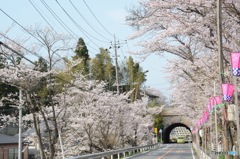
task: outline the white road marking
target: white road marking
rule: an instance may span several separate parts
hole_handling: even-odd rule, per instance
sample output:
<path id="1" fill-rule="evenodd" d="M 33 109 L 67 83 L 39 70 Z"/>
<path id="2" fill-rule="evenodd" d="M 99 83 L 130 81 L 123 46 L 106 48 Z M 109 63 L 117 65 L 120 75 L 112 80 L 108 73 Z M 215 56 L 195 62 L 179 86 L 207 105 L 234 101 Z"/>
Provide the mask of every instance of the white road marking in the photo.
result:
<path id="1" fill-rule="evenodd" d="M 195 158 L 192 147 L 191 146 L 191 150 L 193 158 L 194 159 L 195 159 Z"/>

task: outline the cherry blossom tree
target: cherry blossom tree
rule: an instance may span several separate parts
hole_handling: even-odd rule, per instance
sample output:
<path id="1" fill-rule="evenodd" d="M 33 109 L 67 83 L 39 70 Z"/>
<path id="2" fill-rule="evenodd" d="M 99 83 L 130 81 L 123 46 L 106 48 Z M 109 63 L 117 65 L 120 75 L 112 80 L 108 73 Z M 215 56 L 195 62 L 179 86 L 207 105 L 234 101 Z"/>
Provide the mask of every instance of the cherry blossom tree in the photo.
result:
<path id="1" fill-rule="evenodd" d="M 60 122 L 63 126 L 61 130 L 65 149 L 65 156 L 73 156 L 82 153 L 89 153 L 109 150 L 112 149 L 120 148 L 127 145 L 131 145 L 137 135 L 138 145 L 143 144 L 143 138 L 147 130 L 147 126 L 153 124 L 153 114 L 160 113 L 161 109 L 159 108 L 151 108 L 147 109 L 148 99 L 146 98 L 129 104 L 129 97 L 130 93 L 117 95 L 112 92 L 106 91 L 104 90 L 105 84 L 97 82 L 80 80 L 78 79 L 75 84 L 79 86 L 84 85 L 86 89 L 80 90 L 75 87 L 70 87 L 66 89 L 64 98 L 59 96 L 59 100 L 63 100 L 59 106 L 66 108 L 65 114 L 68 118 Z"/>
<path id="2" fill-rule="evenodd" d="M 110 91 L 106 91 L 105 84 L 100 81 L 92 81 L 77 72 L 71 71 L 74 66 L 80 61 L 75 60 L 69 63 L 59 71 L 56 66 L 61 56 L 58 54 L 64 52 L 69 49 L 69 39 L 62 35 L 59 35 L 46 28 L 29 29 L 29 31 L 38 43 L 32 48 L 46 56 L 40 56 L 37 62 L 31 61 L 27 56 L 28 51 L 19 45 L 15 45 L 10 43 L 1 43 L 2 48 L 1 55 L 4 54 L 4 61 L 7 62 L 6 67 L 0 67 L 0 81 L 16 87 L 22 90 L 23 94 L 24 115 L 23 120 L 26 128 L 33 128 L 34 132 L 32 137 L 27 137 L 26 140 L 32 140 L 32 138 L 37 138 L 37 143 L 40 149 L 40 155 L 42 159 L 49 158 L 60 158 L 62 149 L 60 139 L 62 139 L 64 146 L 68 148 L 65 152 L 66 156 L 74 156 L 83 153 L 89 153 L 119 148 L 129 145 L 133 146 L 144 144 L 143 140 L 146 135 L 147 127 L 153 124 L 153 114 L 158 114 L 162 109 L 155 107 L 148 108 L 148 99 L 144 97 L 131 103 L 129 98 L 133 91 L 118 95 Z M 2 121 L 6 121 L 17 122 L 18 118 L 2 116 Z M 19 101 L 15 100 L 16 105 L 19 105 Z"/>
<path id="3" fill-rule="evenodd" d="M 125 94 L 118 95 L 111 92 L 106 92 L 104 88 L 105 84 L 97 81 L 88 81 L 83 75 L 66 71 L 66 75 L 71 76 L 71 81 L 64 81 L 64 88 L 50 95 L 44 96 L 51 101 L 45 101 L 38 93 L 39 84 L 43 78 L 48 78 L 50 74 L 53 78 L 45 87 L 52 90 L 58 85 L 58 81 L 54 79 L 58 78 L 56 71 L 52 70 L 47 72 L 41 72 L 26 64 L 22 61 L 17 66 L 10 66 L 1 69 L 0 73 L 1 81 L 8 83 L 17 87 L 23 91 L 24 107 L 27 113 L 23 118 L 24 122 L 27 127 L 34 128 L 40 149 L 41 158 L 60 158 L 61 150 L 60 137 L 67 148 L 65 155 L 70 156 L 80 155 L 78 153 L 103 151 L 118 148 L 128 144 L 131 145 L 131 141 L 136 141 L 138 145 L 143 144 L 142 140 L 147 130 L 147 126 L 152 124 L 152 114 L 160 113 L 161 109 L 157 108 L 151 108 L 147 109 L 147 97 L 133 103 L 129 103 L 129 97 L 132 92 Z"/>
<path id="4" fill-rule="evenodd" d="M 166 70 L 169 74 L 169 78 L 172 84 L 173 92 L 172 98 L 173 104 L 182 107 L 178 110 L 184 110 L 191 117 L 202 114 L 202 109 L 208 102 L 210 96 L 213 96 L 213 81 L 216 81 L 217 88 L 216 92 L 220 93 L 218 65 L 217 58 L 217 34 L 216 1 L 210 0 L 194 1 L 172 0 L 145 0 L 139 2 L 138 6 L 135 6 L 129 9 L 129 14 L 126 20 L 129 25 L 135 27 L 136 31 L 130 38 L 135 39 L 145 37 L 137 43 L 144 49 L 135 53 L 145 56 L 153 53 L 158 54 L 161 56 L 166 53 L 176 55 L 175 58 L 170 60 Z M 223 33 L 223 47 L 225 72 L 225 76 L 231 80 L 228 69 L 229 67 L 229 52 L 233 50 L 239 50 L 240 45 L 238 40 L 239 32 L 237 31 L 240 27 L 239 22 L 240 2 L 227 1 L 222 1 L 223 11 L 222 10 Z"/>
<path id="5" fill-rule="evenodd" d="M 38 139 L 38 143 L 40 148 L 40 154 L 43 159 L 47 157 L 54 158 L 55 150 L 55 145 L 58 140 L 58 133 L 55 110 L 55 105 L 53 102 L 52 98 L 55 93 L 54 93 L 52 84 L 55 70 L 53 70 L 54 65 L 58 62 L 58 58 L 56 61 L 54 55 L 57 55 L 59 52 L 69 50 L 68 44 L 69 40 L 64 35 L 60 35 L 52 33 L 51 30 L 39 28 L 31 31 L 34 38 L 38 40 L 39 46 L 37 43 L 35 49 L 41 52 L 43 47 L 46 47 L 48 60 L 42 58 L 41 63 L 43 63 L 43 61 L 47 61 L 47 67 L 49 68 L 44 70 L 47 72 L 41 72 L 37 65 L 42 65 L 39 63 L 35 63 L 28 58 L 27 52 L 36 55 L 36 54 L 30 51 L 11 39 L 7 38 L 11 42 L 1 43 L 2 51 L 3 56 L 5 61 L 5 67 L 1 68 L 0 74 L 1 82 L 14 86 L 23 91 L 24 107 L 25 113 L 30 113 L 32 116 L 31 121 L 35 129 L 36 135 Z M 44 144 L 47 143 L 49 149 L 48 149 L 47 153 L 44 153 Z M 43 130 L 47 132 L 47 136 L 44 141 L 42 132 Z M 45 84 L 41 84 L 43 80 L 46 81 Z M 48 109 L 53 109 L 50 113 Z M 17 101 L 16 106 L 20 103 Z M 42 79 L 50 79 L 47 81 Z M 43 124 L 44 128 L 40 128 Z M 38 117 L 41 116 L 42 120 Z"/>

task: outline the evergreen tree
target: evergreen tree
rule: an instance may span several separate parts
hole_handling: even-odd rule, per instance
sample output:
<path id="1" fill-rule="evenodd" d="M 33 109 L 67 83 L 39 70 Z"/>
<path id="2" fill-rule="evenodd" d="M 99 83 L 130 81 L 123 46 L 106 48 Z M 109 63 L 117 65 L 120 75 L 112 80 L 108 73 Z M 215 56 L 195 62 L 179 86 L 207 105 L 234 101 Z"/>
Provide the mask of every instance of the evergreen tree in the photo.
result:
<path id="1" fill-rule="evenodd" d="M 0 69 L 4 68 L 5 64 L 5 59 L 0 53 Z"/>
<path id="2" fill-rule="evenodd" d="M 42 72 L 47 72 L 48 70 L 48 66 L 45 60 L 44 60 L 41 56 L 37 62 L 35 62 L 35 66 L 34 70 L 36 70 Z"/>
<path id="3" fill-rule="evenodd" d="M 38 97 L 35 98 L 42 99 L 39 101 L 44 101 L 46 105 L 46 101 L 47 103 L 49 99 L 48 98 L 49 90 L 47 88 L 47 78 L 43 77 L 45 78 L 42 78 L 39 82 L 39 84 L 37 88 L 36 89 Z M 36 70 L 42 72 L 47 72 L 48 70 L 48 64 L 46 63 L 46 59 L 45 61 L 41 56 L 36 63 L 35 61 L 35 66 L 34 70 Z"/>
<path id="4" fill-rule="evenodd" d="M 14 102 L 11 102 L 11 99 L 17 99 L 18 97 L 18 89 L 16 87 L 3 83 L 0 82 L 0 101 L 2 98 L 3 107 L 1 107 L 0 115 L 1 114 L 9 115 L 12 114 L 16 114 L 17 112 L 17 108 L 12 107 L 15 106 Z"/>
<path id="5" fill-rule="evenodd" d="M 77 71 L 81 70 L 82 72 L 82 74 L 87 75 L 89 74 L 89 63 L 88 63 L 90 58 L 89 57 L 87 46 L 85 44 L 84 40 L 81 38 L 80 37 L 76 46 L 75 52 L 76 54 L 73 58 L 73 60 L 80 59 L 83 61 L 73 69 L 75 70 L 73 71 Z"/>
<path id="6" fill-rule="evenodd" d="M 14 102 L 11 102 L 11 99 L 17 99 L 18 97 L 18 89 L 14 86 L 4 83 L 0 82 L 0 100 L 2 101 L 3 105 L 0 110 L 0 114 L 10 115 L 11 114 L 15 114 L 17 113 L 17 109 L 13 107 L 15 105 Z M 2 69 L 6 67 L 6 60 L 4 56 L 0 54 L 0 69 Z"/>

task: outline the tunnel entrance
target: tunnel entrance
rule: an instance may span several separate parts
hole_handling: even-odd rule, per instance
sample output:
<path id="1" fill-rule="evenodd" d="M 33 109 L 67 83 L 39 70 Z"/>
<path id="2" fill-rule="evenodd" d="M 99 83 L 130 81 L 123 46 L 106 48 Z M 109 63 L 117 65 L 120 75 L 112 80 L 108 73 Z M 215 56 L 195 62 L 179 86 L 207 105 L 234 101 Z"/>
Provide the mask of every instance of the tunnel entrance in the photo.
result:
<path id="1" fill-rule="evenodd" d="M 189 136 L 186 136 L 187 139 L 185 140 L 192 140 L 188 138 L 192 138 L 191 137 L 191 132 L 190 128 L 186 125 L 181 123 L 175 123 L 173 124 L 172 124 L 164 129 L 163 134 L 163 142 L 166 143 L 176 143 L 177 141 L 176 139 L 172 139 L 175 138 L 172 136 L 176 135 L 177 136 L 178 134 L 174 134 L 176 131 L 172 131 L 176 128 L 180 128 L 178 127 L 186 129 L 186 134 L 185 132 L 184 136 L 185 134 Z M 170 135 L 173 138 L 171 139 L 170 140 Z M 183 134 L 179 134 L 180 135 L 181 135 Z"/>

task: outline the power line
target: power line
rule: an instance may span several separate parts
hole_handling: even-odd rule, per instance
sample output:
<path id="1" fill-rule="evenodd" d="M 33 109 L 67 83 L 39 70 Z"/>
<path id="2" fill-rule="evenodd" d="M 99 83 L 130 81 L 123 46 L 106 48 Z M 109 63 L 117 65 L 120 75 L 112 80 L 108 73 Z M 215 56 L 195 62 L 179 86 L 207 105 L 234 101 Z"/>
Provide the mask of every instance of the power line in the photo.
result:
<path id="1" fill-rule="evenodd" d="M 78 39 L 79 36 L 70 29 L 58 16 L 49 6 L 44 0 L 41 0 L 41 2 L 50 13 L 58 22 L 68 33 L 74 37 L 73 35 L 75 35 L 75 39 Z"/>
<path id="2" fill-rule="evenodd" d="M 15 53 L 29 62 L 35 65 L 36 65 L 34 62 L 24 56 L 13 49 L 7 45 L 0 41 L 0 45 L 2 45 L 6 48 Z"/>
<path id="3" fill-rule="evenodd" d="M 19 53 L 18 52 L 7 45 L 0 41 L 0 47 L 1 45 L 5 47 L 16 54 L 20 56 L 34 65 L 37 66 L 37 64 L 29 59 L 23 55 Z M 83 90 L 83 89 L 72 83 L 68 81 L 65 81 L 67 80 L 60 78 L 62 77 L 54 76 L 57 78 L 67 83 L 72 85 L 73 86 L 74 86 L 79 89 L 82 90 Z M 43 59 L 45 60 L 44 57 Z"/>
<path id="4" fill-rule="evenodd" d="M 108 33 L 112 36 L 115 36 L 110 32 L 108 31 L 98 19 L 88 5 L 85 1 L 86 0 L 83 0 L 84 4 L 86 5 L 88 9 L 97 21 L 107 33 Z"/>
<path id="5" fill-rule="evenodd" d="M 33 34 L 24 27 L 9 15 L 1 9 L 0 9 L 4 14 L 17 24 L 24 30 L 38 41 L 43 45 L 46 45 L 44 43 Z M 55 53 L 58 57 L 62 58 L 59 54 Z M 50 51 L 55 52 L 53 50 Z"/>
<path id="6" fill-rule="evenodd" d="M 109 39 L 105 37 L 96 30 L 87 20 L 80 12 L 77 8 L 71 1 L 72 0 L 69 0 L 69 1 L 74 8 L 77 12 L 88 25 L 99 35 L 103 38 L 109 41 L 112 41 L 110 40 Z"/>
<path id="7" fill-rule="evenodd" d="M 45 44 L 34 35 L 30 32 L 24 27 L 14 19 L 4 11 L 0 8 L 1 11 L 8 17 L 17 24 L 24 30 L 29 34 L 32 36 L 38 41 L 42 44 L 44 45 Z"/>
<path id="8" fill-rule="evenodd" d="M 58 22 L 68 33 L 74 37 L 78 37 L 79 36 L 74 33 L 73 32 L 59 17 L 51 8 L 44 0 L 41 0 L 41 2 L 49 12 Z M 62 6 L 57 0 L 56 1 L 61 8 L 65 13 L 78 28 L 89 40 L 99 48 L 101 47 L 99 46 L 90 38 L 87 36 L 89 35 L 95 39 L 100 41 L 108 43 L 109 42 L 103 41 L 94 37 L 86 31 L 80 26 L 79 25 L 70 15 Z M 35 5 L 34 7 L 45 21 L 52 27 L 50 28 L 54 28 L 52 26 L 41 13 L 37 8 Z M 78 13 L 83 19 L 87 21 L 81 14 L 77 9 L 71 1 L 71 3 L 72 5 Z M 92 46 L 88 44 L 88 47 L 92 48 L 95 51 L 99 51 L 93 47 Z M 29 0 L 32 5 L 34 5 L 35 4 L 31 3 L 31 0 Z M 97 34 L 99 34 L 103 37 L 100 33 Z M 91 25 L 90 23 L 87 24 Z M 88 35 L 84 34 L 87 33 Z M 94 29 L 92 26 L 91 27 Z M 96 29 L 95 30 L 97 33 Z M 75 36 L 72 35 L 74 34 Z M 105 36 L 104 38 L 106 39 Z M 107 40 L 109 40 L 108 38 Z M 95 54 L 94 52 L 93 54 Z"/>
<path id="9" fill-rule="evenodd" d="M 1 9 L 0 9 L 4 14 L 17 24 L 24 30 L 38 41 L 43 45 L 46 45 L 44 43 L 33 34 L 24 27 L 9 15 Z M 98 51 L 98 50 L 94 48 L 89 45 L 88 46 L 96 51 Z M 58 57 L 62 58 L 59 54 L 55 53 Z M 52 49 L 51 51 L 53 51 Z"/>
<path id="10" fill-rule="evenodd" d="M 54 28 L 47 19 L 48 18 L 49 19 L 50 19 L 51 22 L 51 18 L 48 17 L 48 15 L 42 11 L 40 7 L 36 5 L 36 2 L 35 4 L 30 0 L 29 0 L 31 4 L 38 13 L 39 15 L 40 13 L 40 15 L 44 20 L 52 29 L 53 30 L 57 33 L 57 30 L 56 32 Z M 63 32 L 62 29 L 63 28 L 61 28 L 57 25 L 54 24 L 54 26 L 57 26 L 60 31 Z M 69 32 L 65 29 L 73 38 L 75 37 Z M 47 18 L 45 18 L 46 16 Z"/>
<path id="11" fill-rule="evenodd" d="M 41 13 L 37 8 L 31 1 L 32 0 L 29 0 L 32 5 L 35 9 L 45 21 L 52 29 L 53 30 L 57 33 L 53 28 L 52 26 Z M 63 26 L 65 30 L 73 37 L 74 37 L 65 27 L 65 26 L 62 25 L 62 28 Z M 58 22 L 61 24 L 59 21 Z M 90 45 L 89 47 L 91 47 Z M 75 38 L 75 39 L 76 39 L 77 38 Z M 94 49 L 94 48 L 93 47 L 93 49 Z M 94 53 L 93 52 L 93 54 L 94 54 Z"/>
<path id="12" fill-rule="evenodd" d="M 6 36 L 1 33 L 0 34 L 0 35 L 7 39 L 13 43 L 20 47 L 31 54 L 39 58 L 42 58 L 45 62 L 49 64 L 50 62 L 49 61 L 45 59 L 41 56 L 35 52 L 33 52 L 21 45 L 15 41 Z M 55 60 L 54 64 L 56 62 Z"/>
<path id="13" fill-rule="evenodd" d="M 126 57 L 123 52 L 122 47 L 120 47 L 121 53 L 124 59 Z M 124 63 L 125 61 L 120 57 L 122 62 Z"/>
<path id="14" fill-rule="evenodd" d="M 68 33 L 74 37 L 73 35 L 75 35 L 75 36 L 74 40 L 75 38 L 76 40 L 80 37 L 74 33 L 60 18 L 58 16 L 50 7 L 44 0 L 41 0 L 41 2 L 50 13 L 58 22 Z M 91 48 L 96 51 L 98 50 L 96 49 L 90 45 L 87 46 Z M 69 30 L 72 32 L 71 34 L 69 31 Z"/>
<path id="15" fill-rule="evenodd" d="M 122 47 L 120 47 L 121 52 L 123 56 L 124 57 L 125 57 L 124 53 L 122 49 Z"/>
<path id="16" fill-rule="evenodd" d="M 105 42 L 107 41 L 103 41 L 101 40 L 96 38 L 87 32 L 79 25 L 78 24 L 69 14 L 61 5 L 57 0 L 55 0 L 60 7 L 64 12 L 70 19 L 77 27 L 90 41 L 98 47 L 100 47 L 93 41 L 91 41 L 93 40 L 86 35 L 86 34 L 90 35 L 90 36 L 99 41 Z"/>
<path id="17" fill-rule="evenodd" d="M 88 9 L 97 21 L 107 33 L 108 33 L 112 36 L 114 37 L 115 35 L 110 32 L 105 28 L 107 27 L 104 27 L 104 26 L 98 19 L 89 6 L 86 2 L 87 1 L 83 0 L 84 4 L 86 5 Z M 121 40 L 123 40 L 116 37 L 115 38 Z"/>
<path id="18" fill-rule="evenodd" d="M 122 48 L 123 44 L 127 44 L 125 43 L 120 43 L 118 40 L 116 43 L 116 40 L 114 44 L 113 45 L 111 41 L 111 44 L 110 49 L 112 47 L 118 49 L 120 49 L 121 53 L 124 59 L 124 57 L 126 57 L 123 52 Z M 120 55 L 121 62 L 122 61 L 123 63 L 123 60 Z"/>
<path id="19" fill-rule="evenodd" d="M 33 3 L 31 0 L 28 1 L 31 3 L 31 4 L 40 15 L 44 20 L 51 28 L 53 30 L 57 33 L 54 29 L 53 27 L 46 19 L 37 8 Z"/>
<path id="20" fill-rule="evenodd" d="M 13 40 L 4 35 L 5 34 L 0 33 L 0 35 L 12 42 L 18 46 L 22 48 L 28 52 L 38 57 L 39 59 L 40 57 L 43 58 L 41 56 L 36 53 L 33 52 L 19 44 Z"/>
<path id="21" fill-rule="evenodd" d="M 127 40 L 126 41 L 128 52 L 130 52 L 129 46 Z"/>

